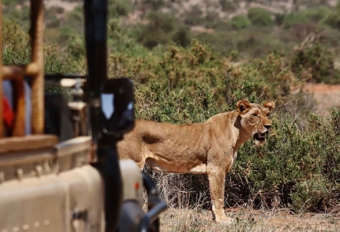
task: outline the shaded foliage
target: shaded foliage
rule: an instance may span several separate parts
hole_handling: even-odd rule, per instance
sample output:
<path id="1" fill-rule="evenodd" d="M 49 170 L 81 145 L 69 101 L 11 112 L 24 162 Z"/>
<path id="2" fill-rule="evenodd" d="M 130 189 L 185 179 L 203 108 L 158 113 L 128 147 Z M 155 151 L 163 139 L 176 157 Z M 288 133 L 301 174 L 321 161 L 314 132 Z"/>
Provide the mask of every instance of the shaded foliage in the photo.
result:
<path id="1" fill-rule="evenodd" d="M 254 26 L 271 26 L 274 24 L 271 13 L 268 11 L 262 8 L 258 7 L 253 7 L 248 10 L 248 17 Z"/>
<path id="2" fill-rule="evenodd" d="M 292 57 L 291 63 L 292 71 L 301 79 L 306 79 L 304 80 L 320 83 L 331 83 L 329 84 L 339 83 L 340 79 L 340 75 L 339 70 L 336 69 L 334 65 L 334 57 L 332 53 L 323 45 L 319 41 L 317 35 L 312 34 L 301 44 L 296 48 Z"/>
<path id="3" fill-rule="evenodd" d="M 251 26 L 251 21 L 246 17 L 241 15 L 237 15 L 235 16 L 228 21 L 228 22 L 233 29 L 237 30 L 247 28 Z"/>
<path id="4" fill-rule="evenodd" d="M 189 43 L 189 30 L 184 25 L 178 26 L 180 23 L 174 16 L 170 14 L 166 14 L 158 12 L 152 12 L 147 15 L 148 24 L 141 26 L 137 29 L 137 41 L 144 45 L 146 47 L 151 49 L 159 45 L 165 45 L 172 41 L 176 42 L 183 46 L 187 46 Z"/>

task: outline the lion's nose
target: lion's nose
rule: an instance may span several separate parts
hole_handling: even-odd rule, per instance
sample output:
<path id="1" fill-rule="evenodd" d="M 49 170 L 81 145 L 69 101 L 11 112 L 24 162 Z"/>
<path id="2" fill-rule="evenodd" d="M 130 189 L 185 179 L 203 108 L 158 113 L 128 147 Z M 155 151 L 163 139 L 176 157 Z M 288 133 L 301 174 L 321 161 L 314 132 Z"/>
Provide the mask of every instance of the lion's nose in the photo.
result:
<path id="1" fill-rule="evenodd" d="M 268 132 L 270 130 L 272 126 L 268 124 L 266 125 L 263 126 L 267 129 Z"/>

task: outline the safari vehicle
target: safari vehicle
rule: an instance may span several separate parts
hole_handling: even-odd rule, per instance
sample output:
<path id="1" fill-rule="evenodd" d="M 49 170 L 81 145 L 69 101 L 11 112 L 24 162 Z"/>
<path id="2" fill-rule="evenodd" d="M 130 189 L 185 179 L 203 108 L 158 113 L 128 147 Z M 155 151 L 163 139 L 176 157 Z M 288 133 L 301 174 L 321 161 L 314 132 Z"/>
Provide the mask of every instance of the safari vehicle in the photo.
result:
<path id="1" fill-rule="evenodd" d="M 124 78 L 108 78 L 106 64 L 107 60 L 106 42 L 107 0 L 84 0 L 85 30 L 87 65 L 87 75 L 83 76 L 61 74 L 45 75 L 43 57 L 43 0 L 30 0 L 30 23 L 31 63 L 22 65 L 4 66 L 0 56 L 0 101 L 11 100 L 14 111 L 13 127 L 6 128 L 5 123 L 0 124 L 0 232 L 19 231 L 54 231 L 58 232 L 77 231 L 159 231 L 159 214 L 166 209 L 166 204 L 158 198 L 155 186 L 147 176 L 141 173 L 136 164 L 130 160 L 117 161 L 116 142 L 120 140 L 125 132 L 131 130 L 134 124 L 133 89 L 131 80 Z M 51 86 L 67 88 L 70 94 L 67 98 L 61 93 L 44 93 L 45 86 Z M 142 189 L 144 185 L 147 193 L 148 205 L 147 213 L 142 210 Z M 4 122 L 5 109 L 0 103 L 0 121 Z"/>

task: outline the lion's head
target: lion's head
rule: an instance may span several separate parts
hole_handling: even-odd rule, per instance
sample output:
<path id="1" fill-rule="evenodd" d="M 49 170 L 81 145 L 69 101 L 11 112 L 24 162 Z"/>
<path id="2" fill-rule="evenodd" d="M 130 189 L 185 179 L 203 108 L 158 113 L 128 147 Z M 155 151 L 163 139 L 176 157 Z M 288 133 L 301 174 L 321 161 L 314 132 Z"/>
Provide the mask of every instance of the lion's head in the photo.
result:
<path id="1" fill-rule="evenodd" d="M 262 105 L 250 103 L 246 100 L 241 100 L 237 102 L 236 107 L 240 117 L 241 117 L 240 123 L 242 128 L 247 132 L 248 132 L 249 136 L 252 136 L 256 145 L 259 145 L 264 143 L 266 139 L 266 133 L 268 133 L 272 125 L 269 116 L 270 112 L 275 108 L 275 103 L 272 101 L 267 101 Z"/>

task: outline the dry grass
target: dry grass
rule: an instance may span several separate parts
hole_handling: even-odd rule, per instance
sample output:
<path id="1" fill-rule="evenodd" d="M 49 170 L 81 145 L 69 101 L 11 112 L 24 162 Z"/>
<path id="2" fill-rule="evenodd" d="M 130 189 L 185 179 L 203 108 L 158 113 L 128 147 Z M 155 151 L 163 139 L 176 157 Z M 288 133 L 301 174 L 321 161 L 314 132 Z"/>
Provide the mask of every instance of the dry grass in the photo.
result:
<path id="1" fill-rule="evenodd" d="M 218 224 L 212 221 L 211 212 L 197 209 L 192 210 L 186 209 L 177 209 L 171 208 L 161 216 L 161 231 L 164 232 L 176 231 L 197 232 L 204 232 L 241 231 L 322 231 L 340 231 L 340 214 L 310 214 L 296 215 L 287 210 L 283 209 L 273 211 L 263 210 L 254 210 L 245 208 L 229 209 L 226 213 L 227 215 L 235 220 L 233 224 L 229 226 Z"/>
<path id="2" fill-rule="evenodd" d="M 216 223 L 212 220 L 212 212 L 209 206 L 210 199 L 208 192 L 203 191 L 199 194 L 190 191 L 184 192 L 180 185 L 191 184 L 187 182 L 190 178 L 183 179 L 179 174 L 168 174 L 153 172 L 153 177 L 158 179 L 157 184 L 160 195 L 169 204 L 169 209 L 161 215 L 161 231 L 164 232 L 211 232 L 234 231 L 295 231 L 340 231 L 340 205 L 334 208 L 332 213 L 310 213 L 298 214 L 294 213 L 289 209 L 281 208 L 270 210 L 255 210 L 249 207 L 227 208 L 225 211 L 227 216 L 234 219 L 234 223 L 228 226 Z M 195 204 L 192 203 L 192 198 L 194 194 L 195 196 Z"/>

